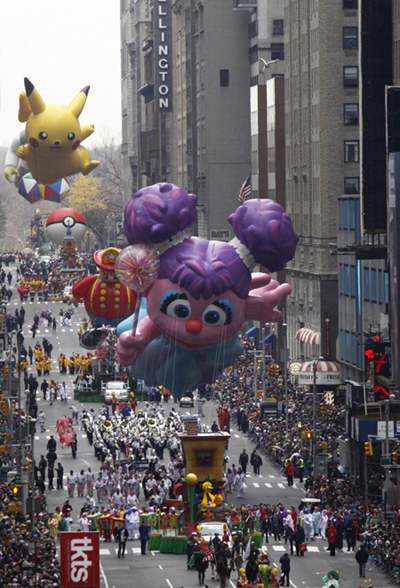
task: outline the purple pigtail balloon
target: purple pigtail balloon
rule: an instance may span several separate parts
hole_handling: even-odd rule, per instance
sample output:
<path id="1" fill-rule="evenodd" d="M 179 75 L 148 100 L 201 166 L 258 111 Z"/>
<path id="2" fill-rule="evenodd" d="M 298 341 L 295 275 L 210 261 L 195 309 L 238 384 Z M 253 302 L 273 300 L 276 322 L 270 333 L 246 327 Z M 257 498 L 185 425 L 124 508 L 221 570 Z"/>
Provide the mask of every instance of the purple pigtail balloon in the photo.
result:
<path id="1" fill-rule="evenodd" d="M 151 243 L 156 244 L 164 241 L 193 224 L 197 218 L 196 209 L 197 196 L 189 193 L 175 185 L 168 183 L 159 183 L 139 190 L 125 206 L 124 217 L 124 234 L 130 244 L 143 243 Z"/>
<path id="2" fill-rule="evenodd" d="M 293 258 L 299 237 L 293 229 L 290 217 L 279 204 L 269 199 L 259 200 L 254 199 L 245 202 L 234 213 L 229 216 L 228 220 L 233 227 L 236 236 L 250 251 L 258 263 L 265 267 L 271 272 L 282 270 L 287 262 Z"/>

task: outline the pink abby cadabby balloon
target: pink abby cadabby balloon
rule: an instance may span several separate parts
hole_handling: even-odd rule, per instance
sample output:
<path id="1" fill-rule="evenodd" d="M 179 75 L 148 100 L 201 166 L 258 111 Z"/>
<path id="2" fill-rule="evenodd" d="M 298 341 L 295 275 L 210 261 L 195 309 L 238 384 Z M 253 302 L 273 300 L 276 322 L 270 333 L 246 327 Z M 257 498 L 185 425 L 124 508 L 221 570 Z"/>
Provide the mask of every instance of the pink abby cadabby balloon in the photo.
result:
<path id="1" fill-rule="evenodd" d="M 160 252 L 160 271 L 158 277 L 146 293 L 148 316 L 140 321 L 137 335 L 128 331 L 121 334 L 117 346 L 118 358 L 123 365 L 130 365 L 136 360 L 135 375 L 149 385 L 162 385 L 172 391 L 176 397 L 202 384 L 213 382 L 223 368 L 231 364 L 243 350 L 237 334 L 246 320 L 279 321 L 282 313 L 274 308 L 291 290 L 290 286 L 273 281 L 268 274 L 252 275 L 250 270 L 256 262 L 272 272 L 280 270 L 293 257 L 298 238 L 292 227 L 290 218 L 278 204 L 270 200 L 251 200 L 246 202 L 228 219 L 235 231 L 235 238 L 229 243 L 191 237 L 187 229 L 196 219 L 196 196 L 172 184 L 155 184 L 136 193 L 125 208 L 124 234 L 130 243 L 154 243 Z"/>

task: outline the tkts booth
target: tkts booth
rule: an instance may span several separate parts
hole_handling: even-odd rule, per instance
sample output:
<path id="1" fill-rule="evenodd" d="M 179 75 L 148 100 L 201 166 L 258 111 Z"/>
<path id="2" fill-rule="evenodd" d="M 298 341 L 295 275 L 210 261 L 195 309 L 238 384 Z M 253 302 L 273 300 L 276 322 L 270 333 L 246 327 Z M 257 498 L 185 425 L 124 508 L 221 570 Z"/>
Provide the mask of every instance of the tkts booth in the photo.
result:
<path id="1" fill-rule="evenodd" d="M 62 588 L 99 588 L 100 584 L 99 551 L 99 533 L 95 532 L 61 532 L 61 584 Z"/>

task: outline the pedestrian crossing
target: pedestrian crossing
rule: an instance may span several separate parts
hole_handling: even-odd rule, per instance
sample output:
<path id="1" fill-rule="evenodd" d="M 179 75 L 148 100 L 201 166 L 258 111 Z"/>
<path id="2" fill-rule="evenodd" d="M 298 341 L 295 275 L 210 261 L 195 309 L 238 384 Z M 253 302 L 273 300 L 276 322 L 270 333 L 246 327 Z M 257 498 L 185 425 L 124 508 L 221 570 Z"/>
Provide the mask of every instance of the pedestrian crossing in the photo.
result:
<path id="1" fill-rule="evenodd" d="M 269 489 L 273 488 L 273 484 L 269 482 L 264 482 L 262 475 L 257 476 L 257 481 L 251 481 L 252 476 L 248 473 L 246 476 L 246 486 L 252 485 L 256 488 L 260 488 L 263 485 Z M 277 480 L 282 480 L 282 477 L 278 477 L 273 475 L 268 475 L 269 479 L 273 480 L 273 483 L 277 485 L 278 488 L 283 489 L 288 487 L 286 482 L 285 484 Z M 292 488 L 297 490 L 301 489 L 305 490 L 300 486 L 295 483 L 294 482 Z"/>
<path id="2" fill-rule="evenodd" d="M 110 545 L 110 548 L 100 548 L 99 552 L 100 556 L 111 555 L 115 552 L 116 556 L 118 553 L 118 548 L 112 548 Z M 127 556 L 131 553 L 134 555 L 140 555 L 141 553 L 141 548 L 139 547 L 128 547 L 128 545 L 127 544 L 125 551 L 125 556 Z M 153 555 L 160 553 L 160 552 L 156 550 L 153 550 L 149 552 Z"/>
<path id="3" fill-rule="evenodd" d="M 269 548 L 274 552 L 281 553 L 290 550 L 290 545 L 288 541 L 287 545 L 281 544 L 273 544 L 264 545 L 261 549 L 262 553 L 267 553 Z M 307 542 L 307 553 L 318 553 L 322 554 L 327 552 L 327 543 L 319 539 L 317 540 L 321 541 L 320 545 L 313 545 Z M 351 554 L 354 558 L 354 552 L 348 552 L 346 548 L 342 550 L 337 550 L 337 553 Z"/>

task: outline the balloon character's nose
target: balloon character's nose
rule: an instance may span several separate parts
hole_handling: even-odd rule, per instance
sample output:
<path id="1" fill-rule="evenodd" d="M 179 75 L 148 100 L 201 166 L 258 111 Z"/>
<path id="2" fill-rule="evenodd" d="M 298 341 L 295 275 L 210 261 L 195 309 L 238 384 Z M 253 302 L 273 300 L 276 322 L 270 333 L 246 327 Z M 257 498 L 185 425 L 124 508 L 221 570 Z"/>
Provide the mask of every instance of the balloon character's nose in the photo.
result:
<path id="1" fill-rule="evenodd" d="M 202 322 L 196 319 L 190 319 L 186 321 L 185 326 L 186 329 L 189 333 L 196 334 L 200 333 L 202 330 Z"/>

